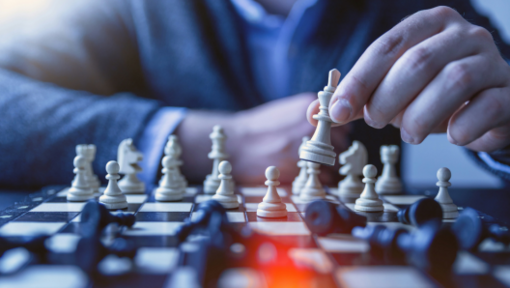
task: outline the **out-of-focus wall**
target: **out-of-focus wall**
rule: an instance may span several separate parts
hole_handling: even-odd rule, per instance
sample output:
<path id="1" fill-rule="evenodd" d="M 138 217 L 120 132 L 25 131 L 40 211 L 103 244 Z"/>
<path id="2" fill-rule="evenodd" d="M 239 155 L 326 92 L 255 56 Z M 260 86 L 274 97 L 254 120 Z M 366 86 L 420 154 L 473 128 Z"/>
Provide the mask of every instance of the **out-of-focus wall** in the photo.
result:
<path id="1" fill-rule="evenodd" d="M 412 187 L 434 186 L 437 180 L 436 175 L 437 170 L 442 167 L 447 167 L 451 170 L 452 174 L 451 182 L 453 187 L 498 187 L 502 184 L 499 178 L 484 170 L 477 166 L 467 155 L 463 148 L 450 144 L 447 139 L 445 134 L 439 134 L 437 135 L 430 135 L 421 145 L 410 145 L 404 143 L 402 159 L 402 175 L 407 184 Z M 510 44 L 510 0 L 471 0 L 474 7 L 482 14 L 488 16 L 491 20 L 493 25 L 499 29 L 504 40 Z"/>

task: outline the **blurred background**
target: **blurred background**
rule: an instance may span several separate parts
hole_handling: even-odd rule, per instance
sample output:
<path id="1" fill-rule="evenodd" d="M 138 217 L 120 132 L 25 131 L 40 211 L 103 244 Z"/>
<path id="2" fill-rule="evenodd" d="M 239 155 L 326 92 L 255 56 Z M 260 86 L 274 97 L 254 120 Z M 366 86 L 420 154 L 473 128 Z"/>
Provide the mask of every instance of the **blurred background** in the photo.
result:
<path id="1" fill-rule="evenodd" d="M 431 135 L 420 145 L 415 145 L 403 144 L 402 167 L 402 176 L 406 184 L 412 187 L 430 187 L 437 181 L 436 172 L 440 167 L 448 167 L 452 172 L 452 187 L 459 188 L 477 187 L 492 188 L 497 188 L 502 186 L 501 180 L 497 177 L 477 166 L 467 155 L 463 148 L 450 144 L 447 139 L 445 134 Z M 471 0 L 472 5 L 482 14 L 490 18 L 493 25 L 499 29 L 504 40 L 510 44 L 510 18 L 508 14 L 510 11 L 510 1 L 506 0 Z"/>

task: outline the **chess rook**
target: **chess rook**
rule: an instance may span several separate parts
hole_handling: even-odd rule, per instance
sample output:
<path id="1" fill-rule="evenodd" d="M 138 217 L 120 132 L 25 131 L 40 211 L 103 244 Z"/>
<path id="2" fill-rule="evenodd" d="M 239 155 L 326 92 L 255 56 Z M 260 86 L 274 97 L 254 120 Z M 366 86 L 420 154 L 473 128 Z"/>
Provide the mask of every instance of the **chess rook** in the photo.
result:
<path id="1" fill-rule="evenodd" d="M 447 168 L 443 167 L 438 170 L 437 175 L 438 181 L 436 184 L 439 188 L 439 192 L 435 198 L 435 202 L 436 201 L 440 204 L 443 211 L 443 218 L 448 219 L 454 219 L 458 217 L 458 208 L 453 202 L 448 191 L 448 187 L 452 185 L 449 181 L 451 177 L 451 171 Z"/>
<path id="2" fill-rule="evenodd" d="M 85 201 L 93 197 L 93 190 L 90 186 L 89 182 L 87 178 L 87 173 L 86 168 L 88 161 L 85 157 L 81 156 L 76 156 L 73 161 L 74 167 L 75 167 L 73 171 L 76 175 L 72 182 L 72 186 L 68 189 L 67 200 L 70 201 Z"/>
<path id="3" fill-rule="evenodd" d="M 232 168 L 231 164 L 227 161 L 223 161 L 218 165 L 219 174 L 218 178 L 221 180 L 220 185 L 218 189 L 212 199 L 217 201 L 222 204 L 225 209 L 234 209 L 239 207 L 239 203 L 236 195 L 234 194 L 233 185 L 231 184 L 232 178 L 231 174 Z"/>
<path id="4" fill-rule="evenodd" d="M 343 166 L 340 168 L 339 173 L 346 176 L 338 185 L 338 195 L 343 202 L 352 203 L 360 196 L 364 188 L 364 184 L 361 182 L 360 177 L 362 174 L 363 168 L 368 162 L 368 153 L 364 145 L 360 142 L 355 140 L 348 150 L 339 155 L 339 161 Z"/>
<path id="5" fill-rule="evenodd" d="M 112 210 L 119 209 L 123 209 L 129 207 L 125 196 L 122 192 L 117 182 L 120 177 L 119 172 L 120 168 L 119 164 L 115 161 L 109 161 L 106 165 L 106 172 L 108 173 L 105 178 L 109 180 L 103 195 L 99 198 L 99 202 L 103 203 L 108 209 Z"/>
<path id="6" fill-rule="evenodd" d="M 120 165 L 120 169 L 119 173 L 126 175 L 118 184 L 123 193 L 128 194 L 145 194 L 145 184 L 139 180 L 136 174 L 142 171 L 142 168 L 137 163 L 143 160 L 143 156 L 141 152 L 137 150 L 133 143 L 133 140 L 129 138 L 122 141 L 118 148 L 118 164 Z"/>
<path id="7" fill-rule="evenodd" d="M 345 206 L 336 204 L 323 200 L 318 200 L 309 204 L 306 208 L 304 220 L 311 232 L 322 236 L 333 233 L 349 234 L 354 227 L 366 227 L 367 218 L 361 215 L 356 214 Z"/>
<path id="8" fill-rule="evenodd" d="M 277 187 L 280 183 L 278 180 L 280 173 L 278 169 L 274 166 L 271 166 L 266 169 L 265 174 L 267 180 L 264 184 L 268 186 L 267 192 L 262 202 L 258 205 L 257 214 L 258 217 L 272 218 L 287 217 L 287 212 L 286 205 L 282 201 L 280 197 L 277 192 Z"/>
<path id="9" fill-rule="evenodd" d="M 337 69 L 333 69 L 329 73 L 328 85 L 324 89 L 324 90 L 318 93 L 318 96 L 320 104 L 320 112 L 312 117 L 317 120 L 318 124 L 312 139 L 308 141 L 302 149 L 299 157 L 303 160 L 310 161 L 331 166 L 333 166 L 335 162 L 336 153 L 334 152 L 334 148 L 331 144 L 331 127 L 332 121 L 329 115 L 329 104 L 332 96 L 336 89 L 341 75 Z"/>
<path id="10" fill-rule="evenodd" d="M 173 135 L 170 135 L 164 149 L 165 156 L 167 156 L 171 154 L 171 153 L 175 154 L 175 158 L 180 161 L 181 164 L 176 167 L 178 171 L 180 176 L 179 177 L 181 184 L 184 190 L 188 187 L 188 183 L 186 179 L 182 173 L 181 174 L 179 166 L 183 165 L 182 164 L 181 156 L 182 154 L 182 148 L 178 140 L 178 136 L 171 134 Z"/>
<path id="11" fill-rule="evenodd" d="M 355 201 L 355 210 L 362 212 L 382 212 L 384 209 L 383 202 L 380 200 L 378 195 L 375 190 L 375 185 L 377 172 L 377 168 L 373 165 L 369 164 L 364 167 L 363 172 L 364 178 L 362 183 L 365 183 L 365 187 L 362 193 L 359 198 Z"/>
<path id="12" fill-rule="evenodd" d="M 82 156 L 87 159 L 87 163 L 85 168 L 87 181 L 94 193 L 99 193 L 100 182 L 97 176 L 93 173 L 92 162 L 94 161 L 96 152 L 96 146 L 92 144 L 80 144 L 76 146 L 76 152 L 78 156 Z"/>
<path id="13" fill-rule="evenodd" d="M 292 193 L 296 195 L 299 195 L 306 182 L 308 177 L 307 170 L 307 166 L 306 161 L 302 160 L 297 161 L 297 165 L 300 169 L 299 175 L 296 177 L 292 184 Z M 310 139 L 308 136 L 306 136 L 302 138 L 302 143 L 299 148 L 299 153 L 300 155 L 302 149 Z"/>
<path id="14" fill-rule="evenodd" d="M 311 201 L 325 198 L 326 194 L 320 181 L 318 176 L 320 173 L 319 169 L 320 165 L 316 163 L 312 162 L 307 162 L 307 168 L 308 166 L 307 172 L 309 176 L 308 177 L 307 181 L 300 194 L 300 199 L 306 201 Z"/>
<path id="15" fill-rule="evenodd" d="M 180 164 L 180 160 L 176 159 L 176 154 L 170 152 L 168 156 L 163 157 L 162 162 L 163 169 L 162 170 L 163 175 L 158 187 L 155 191 L 155 199 L 158 201 L 177 201 L 182 199 L 186 188 L 183 187 L 181 177 L 178 168 Z"/>
<path id="16" fill-rule="evenodd" d="M 219 174 L 218 169 L 219 163 L 227 159 L 228 155 L 225 151 L 225 142 L 227 138 L 222 127 L 218 125 L 213 127 L 213 131 L 209 137 L 212 142 L 212 151 L 208 154 L 208 158 L 213 160 L 213 164 L 212 173 L 206 176 L 204 183 L 204 193 L 211 194 L 216 193 L 221 181 L 218 177 Z"/>
<path id="17" fill-rule="evenodd" d="M 376 183 L 376 189 L 377 193 L 382 194 L 398 194 L 402 192 L 402 184 L 400 180 L 397 176 L 396 168 L 396 164 L 398 161 L 400 149 L 397 145 L 392 145 L 386 146 L 382 145 L 380 149 L 381 162 L 384 164 L 382 175 L 378 179 Z"/>

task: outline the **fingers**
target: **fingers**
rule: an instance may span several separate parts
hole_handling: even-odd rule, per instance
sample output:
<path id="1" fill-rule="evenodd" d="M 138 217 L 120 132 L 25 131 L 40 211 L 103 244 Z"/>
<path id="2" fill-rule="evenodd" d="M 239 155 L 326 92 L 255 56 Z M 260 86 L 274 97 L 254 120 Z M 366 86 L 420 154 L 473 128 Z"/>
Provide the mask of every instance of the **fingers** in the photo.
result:
<path id="1" fill-rule="evenodd" d="M 443 7 L 439 7 L 432 9 L 418 12 L 404 20 L 378 39 L 367 49 L 344 79 L 339 85 L 332 99 L 330 112 L 333 120 L 339 123 L 344 123 L 352 120 L 360 115 L 364 106 L 386 74 L 401 55 L 410 48 L 428 38 L 443 31 L 449 22 L 458 21 L 464 21 L 460 15 L 451 8 Z"/>
<path id="2" fill-rule="evenodd" d="M 425 138 L 429 134 L 439 125 L 453 115 L 457 109 L 474 95 L 480 91 L 487 88 L 501 85 L 505 80 L 502 75 L 506 75 L 500 69 L 496 69 L 501 65 L 493 65 L 489 63 L 488 58 L 481 55 L 476 55 L 448 64 L 430 83 L 407 108 L 402 119 L 401 134 L 403 140 L 408 143 L 415 144 L 421 143 Z M 485 113 L 470 115 L 479 117 Z"/>
<path id="3" fill-rule="evenodd" d="M 313 120 L 313 115 L 314 115 L 318 114 L 320 110 L 319 108 L 320 104 L 318 99 L 316 99 L 309 105 L 307 110 L 306 115 L 308 122 L 314 126 L 317 126 L 318 121 L 314 119 Z M 343 124 L 333 122 L 332 125 L 332 127 L 337 127 L 343 125 Z"/>
<path id="4" fill-rule="evenodd" d="M 510 117 L 510 88 L 506 87 L 504 88 L 494 88 L 483 91 L 454 115 L 450 120 L 448 130 L 448 138 L 451 143 L 462 146 L 467 145 L 468 148 L 479 151 L 492 151 L 508 145 L 510 137 L 510 131 L 509 127 Z"/>
<path id="5" fill-rule="evenodd" d="M 379 85 L 366 106 L 364 117 L 367 124 L 375 128 L 383 128 L 417 96 L 424 88 L 448 63 L 479 53 L 485 45 L 485 41 L 478 41 L 477 37 L 466 36 L 466 34 L 473 34 L 472 30 L 483 29 L 478 27 L 471 29 L 465 29 L 461 24 L 455 27 L 447 30 L 421 42 L 404 53 L 395 63 Z M 488 34 L 487 30 L 483 30 Z"/>

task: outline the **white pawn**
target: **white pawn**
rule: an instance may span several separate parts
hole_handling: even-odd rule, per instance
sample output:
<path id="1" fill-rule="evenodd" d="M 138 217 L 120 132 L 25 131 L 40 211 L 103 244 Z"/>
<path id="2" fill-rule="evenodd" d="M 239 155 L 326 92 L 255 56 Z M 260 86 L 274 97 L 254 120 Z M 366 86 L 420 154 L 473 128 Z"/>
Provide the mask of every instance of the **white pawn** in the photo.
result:
<path id="1" fill-rule="evenodd" d="M 171 134 L 168 138 L 167 144 L 166 145 L 164 149 L 165 156 L 167 156 L 172 153 L 175 153 L 175 158 L 180 161 L 181 161 L 179 166 L 181 166 L 182 162 L 180 158 L 182 154 L 182 148 L 178 140 L 178 136 Z M 188 183 L 186 179 L 182 173 L 181 174 L 180 169 L 181 168 L 177 167 L 175 168 L 179 170 L 179 175 L 181 183 L 182 183 L 183 189 L 187 189 Z"/>
<path id="2" fill-rule="evenodd" d="M 382 175 L 378 179 L 376 183 L 376 189 L 377 193 L 382 194 L 398 194 L 402 192 L 402 184 L 400 180 L 397 176 L 396 169 L 396 164 L 398 161 L 400 149 L 397 145 L 390 145 L 386 146 L 382 145 L 380 149 L 381 162 L 384 164 Z"/>
<path id="3" fill-rule="evenodd" d="M 320 173 L 320 169 L 319 171 L 320 164 L 312 162 L 307 162 L 307 168 L 308 166 L 307 172 L 309 176 L 305 185 L 301 191 L 300 195 L 300 199 L 304 201 L 311 201 L 319 199 L 324 199 L 326 196 L 325 190 L 323 188 L 318 176 Z"/>
<path id="4" fill-rule="evenodd" d="M 120 177 L 119 173 L 120 167 L 117 161 L 110 161 L 106 164 L 106 168 L 107 176 L 104 178 L 108 179 L 108 184 L 105 190 L 103 195 L 99 198 L 99 202 L 103 203 L 107 209 L 113 209 L 111 210 L 119 209 L 123 209 L 129 207 L 125 196 L 122 192 L 117 182 Z"/>
<path id="5" fill-rule="evenodd" d="M 439 187 L 439 191 L 434 200 L 439 203 L 443 211 L 443 218 L 448 219 L 454 219 L 458 217 L 458 208 L 453 202 L 448 191 L 448 187 L 452 185 L 449 181 L 451 177 L 451 171 L 447 168 L 443 167 L 438 170 L 437 173 L 438 182 L 435 184 Z"/>
<path id="6" fill-rule="evenodd" d="M 155 191 L 155 199 L 158 201 L 177 201 L 182 199 L 184 194 L 185 189 L 182 184 L 177 168 L 179 164 L 179 160 L 176 159 L 171 156 L 165 156 L 162 160 L 162 165 L 164 168 L 162 169 L 163 175 L 159 187 Z"/>
<path id="7" fill-rule="evenodd" d="M 364 167 L 368 161 L 368 153 L 364 145 L 360 142 L 355 140 L 348 150 L 339 155 L 339 161 L 343 166 L 340 168 L 339 173 L 346 176 L 338 185 L 338 195 L 343 202 L 352 203 L 358 198 L 364 189 L 364 185 L 360 179 Z"/>
<path id="8" fill-rule="evenodd" d="M 308 177 L 307 170 L 307 166 L 306 161 L 302 160 L 297 161 L 297 165 L 300 169 L 299 175 L 296 177 L 292 184 L 292 193 L 298 195 L 300 194 L 300 192 L 306 183 Z M 311 139 L 310 138 L 306 136 L 302 138 L 302 143 L 299 148 L 299 153 L 300 153 L 302 149 L 306 144 L 306 142 Z"/>
<path id="9" fill-rule="evenodd" d="M 384 208 L 382 200 L 380 200 L 378 195 L 375 190 L 376 177 L 377 173 L 377 168 L 373 165 L 369 164 L 364 167 L 363 172 L 364 177 L 363 182 L 365 183 L 365 187 L 362 193 L 359 198 L 355 201 L 354 209 L 361 212 L 379 212 L 384 211 Z"/>
<path id="10" fill-rule="evenodd" d="M 234 190 L 232 189 L 233 185 L 231 184 L 232 178 L 231 174 L 232 168 L 231 164 L 227 161 L 223 161 L 218 165 L 219 174 L 218 178 L 221 180 L 220 185 L 218 189 L 212 199 L 217 201 L 222 204 L 225 209 L 234 209 L 239 207 L 239 203 L 237 197 L 234 193 Z"/>
<path id="11" fill-rule="evenodd" d="M 67 199 L 69 201 L 84 201 L 88 200 L 93 197 L 93 191 L 88 182 L 86 177 L 87 172 L 86 171 L 87 159 L 82 156 L 76 156 L 73 161 L 74 167 L 75 167 L 73 171 L 76 175 L 72 183 L 72 187 L 68 190 Z"/>
<path id="12" fill-rule="evenodd" d="M 259 203 L 257 211 L 257 216 L 261 217 L 272 218 L 287 217 L 287 210 L 286 206 L 282 201 L 280 197 L 277 192 L 277 187 L 280 183 L 278 180 L 280 173 L 278 169 L 274 166 L 271 166 L 266 169 L 265 174 L 267 180 L 265 183 L 268 187 L 267 193 L 263 199 L 263 202 Z"/>
<path id="13" fill-rule="evenodd" d="M 218 169 L 219 164 L 229 156 L 225 151 L 225 142 L 227 138 L 222 127 L 218 125 L 213 127 L 213 132 L 209 136 L 212 142 L 212 147 L 211 151 L 208 155 L 208 158 L 213 160 L 213 166 L 211 174 L 207 175 L 203 185 L 204 187 L 204 193 L 211 194 L 215 193 L 217 191 L 221 181 L 218 177 L 219 174 Z M 233 180 L 231 185 L 233 190 Z"/>

